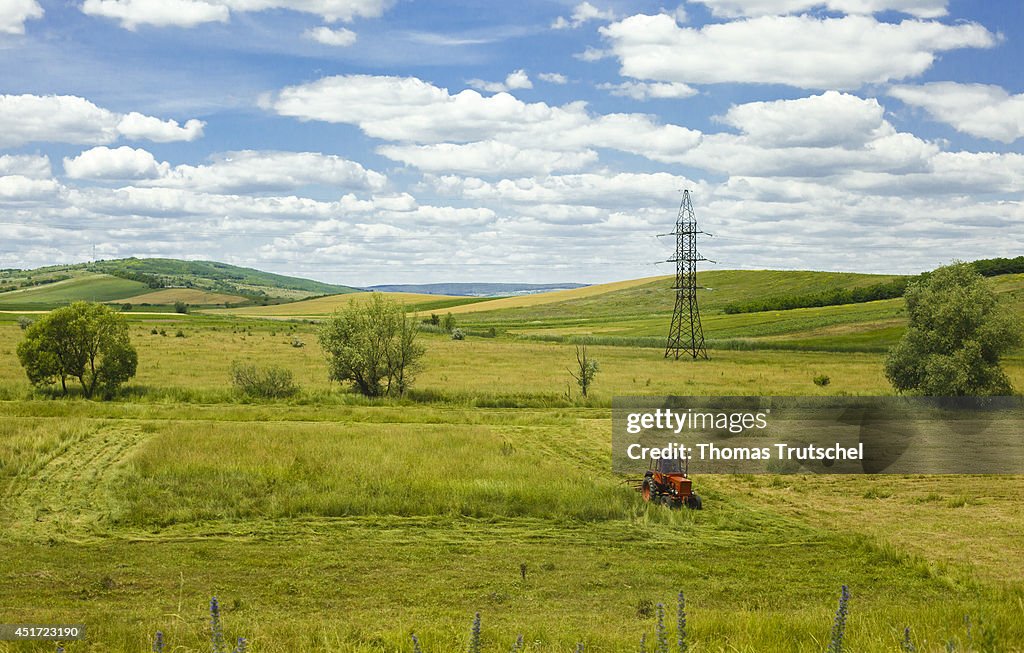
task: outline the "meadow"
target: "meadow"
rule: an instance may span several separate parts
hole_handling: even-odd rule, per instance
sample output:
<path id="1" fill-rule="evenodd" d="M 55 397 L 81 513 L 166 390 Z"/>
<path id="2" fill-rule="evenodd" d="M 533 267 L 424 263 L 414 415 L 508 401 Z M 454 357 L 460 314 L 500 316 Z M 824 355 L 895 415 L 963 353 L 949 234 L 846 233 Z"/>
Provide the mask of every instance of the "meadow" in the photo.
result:
<path id="1" fill-rule="evenodd" d="M 613 395 L 890 394 L 877 344 L 841 353 L 827 350 L 829 340 L 886 329 L 901 332 L 901 300 L 763 314 L 727 315 L 709 298 L 705 329 L 711 339 L 746 339 L 759 348 L 712 348 L 709 361 L 666 361 L 658 347 L 615 342 L 589 345 L 601 367 L 591 397 L 581 398 L 567 371 L 575 359 L 572 337 L 597 337 L 616 325 L 653 338 L 668 324 L 659 279 L 567 300 L 573 308 L 545 301 L 458 314 L 470 336 L 463 342 L 425 331 L 426 358 L 409 397 L 368 400 L 328 381 L 313 322 L 257 319 L 229 313 L 170 315 L 125 314 L 139 355 L 139 374 L 114 402 L 53 398 L 29 387 L 13 352 L 22 334 L 13 314 L 0 315 L 0 622 L 86 623 L 88 639 L 66 644 L 67 652 L 148 652 L 154 632 L 164 631 L 170 651 L 209 651 L 209 598 L 218 596 L 227 635 L 248 637 L 251 651 L 413 651 L 412 632 L 426 651 L 466 651 L 473 613 L 483 614 L 483 651 L 507 651 L 520 633 L 530 651 L 637 651 L 642 633 L 652 642 L 658 602 L 666 603 L 670 622 L 677 590 L 686 591 L 691 651 L 824 651 L 841 584 L 852 591 L 846 647 L 851 651 L 896 651 L 908 625 L 918 651 L 981 650 L 990 636 L 998 651 L 1024 651 L 1024 477 L 738 477 L 693 475 L 706 509 L 696 513 L 646 505 L 610 471 L 610 403 Z M 256 401 L 237 396 L 229 384 L 234 360 L 284 366 L 293 372 L 302 392 L 288 400 Z M 1024 387 L 1024 358 L 1019 351 L 1006 362 L 1016 388 Z M 53 643 L 0 643 L 0 651 L 54 651 Z M 785 352 L 771 346 L 819 338 L 825 346 Z M 1016 301 L 1020 279 L 999 280 Z M 741 296 L 722 276 L 715 292 Z"/>

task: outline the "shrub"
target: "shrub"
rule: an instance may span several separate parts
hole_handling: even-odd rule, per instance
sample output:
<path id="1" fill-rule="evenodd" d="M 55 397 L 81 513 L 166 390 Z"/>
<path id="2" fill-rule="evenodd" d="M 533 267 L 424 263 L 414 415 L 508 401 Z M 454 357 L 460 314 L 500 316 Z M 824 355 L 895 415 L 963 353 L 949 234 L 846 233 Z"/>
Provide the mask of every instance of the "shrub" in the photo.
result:
<path id="1" fill-rule="evenodd" d="M 820 374 L 813 378 L 814 384 L 820 387 L 824 387 L 830 385 L 830 378 L 828 375 Z"/>
<path id="2" fill-rule="evenodd" d="M 134 306 L 130 303 L 123 303 L 121 306 L 121 310 L 124 312 L 128 312 L 132 310 Z"/>
<path id="3" fill-rule="evenodd" d="M 179 329 L 178 329 L 175 335 L 175 337 L 180 338 L 185 338 L 186 336 L 183 330 Z"/>
<path id="4" fill-rule="evenodd" d="M 188 306 L 185 302 L 181 301 L 177 301 L 174 305 L 174 309 L 176 313 L 183 314 L 188 314 Z"/>
<path id="5" fill-rule="evenodd" d="M 231 371 L 232 383 L 237 390 L 243 394 L 252 397 L 269 399 L 290 397 L 296 394 L 299 389 L 294 381 L 292 371 L 279 366 L 260 367 L 252 364 L 245 364 L 235 360 L 232 365 Z"/>
<path id="6" fill-rule="evenodd" d="M 460 341 L 465 339 L 465 335 L 462 329 L 456 327 L 452 330 L 451 335 L 452 340 L 458 340 Z"/>
<path id="7" fill-rule="evenodd" d="M 19 316 L 17 319 L 17 323 L 21 330 L 25 330 L 32 325 L 35 321 L 31 318 L 26 316 Z"/>
<path id="8" fill-rule="evenodd" d="M 297 336 L 293 336 L 291 342 L 291 346 L 295 348 L 300 348 L 304 347 L 304 342 Z"/>
<path id="9" fill-rule="evenodd" d="M 456 325 L 456 321 L 454 316 L 450 312 L 445 315 L 442 321 L 442 326 L 446 332 L 451 332 L 455 329 Z"/>

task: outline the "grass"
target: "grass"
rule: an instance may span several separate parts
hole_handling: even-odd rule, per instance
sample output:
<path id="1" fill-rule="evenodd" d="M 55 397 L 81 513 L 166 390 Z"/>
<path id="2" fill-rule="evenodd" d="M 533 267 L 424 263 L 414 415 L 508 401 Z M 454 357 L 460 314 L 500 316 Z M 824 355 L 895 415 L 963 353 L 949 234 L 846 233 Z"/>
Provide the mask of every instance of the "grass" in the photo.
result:
<path id="1" fill-rule="evenodd" d="M 607 473 L 606 422 L 600 411 L 510 411 L 428 407 L 393 410 L 362 406 L 310 425 L 301 407 L 285 407 L 270 421 L 254 405 L 211 414 L 196 405 L 157 405 L 140 417 L 131 405 L 48 401 L 81 409 L 74 417 L 16 417 L 4 435 L 62 432 L 64 444 L 38 449 L 38 464 L 8 485 L 0 534 L 5 618 L 15 621 L 80 620 L 90 628 L 90 642 L 69 644 L 68 651 L 145 651 L 150 635 L 160 628 L 180 650 L 203 650 L 209 595 L 220 597 L 229 636 L 245 635 L 257 651 L 410 651 L 409 632 L 414 629 L 428 651 L 463 649 L 469 618 L 476 610 L 484 613 L 484 651 L 504 650 L 522 632 L 532 651 L 570 651 L 579 640 L 595 651 L 631 650 L 655 625 L 642 605 L 671 600 L 675 587 L 687 588 L 691 639 L 708 649 L 820 651 L 827 638 L 837 586 L 846 582 L 854 591 L 848 645 L 858 651 L 891 651 L 906 624 L 934 648 L 962 632 L 962 615 L 975 615 L 998 628 L 1006 644 L 1024 637 L 1020 612 L 1022 566 L 1006 553 L 1019 549 L 1019 540 L 1006 539 L 999 584 L 964 558 L 932 560 L 945 543 L 975 539 L 990 527 L 959 522 L 962 509 L 944 500 L 926 502 L 934 548 L 915 553 L 893 543 L 885 525 L 901 518 L 880 499 L 860 500 L 880 522 L 877 535 L 863 534 L 864 518 L 836 522 L 829 508 L 851 483 L 837 477 L 832 488 L 798 490 L 805 515 L 771 498 L 788 490 L 767 478 L 697 477 L 709 508 L 701 513 L 649 509 Z M 1020 479 L 987 479 L 976 494 L 1006 497 L 993 514 L 1012 516 Z M 895 496 L 952 490 L 939 480 L 918 491 L 918 479 L 885 479 Z M 50 650 L 41 645 L 0 644 L 0 650 Z"/>
<path id="2" fill-rule="evenodd" d="M 313 323 L 251 320 L 237 315 L 126 315 L 139 356 L 139 375 L 116 402 L 51 399 L 29 387 L 13 353 L 21 334 L 13 314 L 0 315 L 0 609 L 4 622 L 85 622 L 89 639 L 67 644 L 68 653 L 139 653 L 161 629 L 176 652 L 209 651 L 209 597 L 220 598 L 227 637 L 246 636 L 253 651 L 409 652 L 413 630 L 427 652 L 465 650 L 473 613 L 483 613 L 483 651 L 506 651 L 521 632 L 530 651 L 615 651 L 636 650 L 641 633 L 653 642 L 653 605 L 687 591 L 689 636 L 695 651 L 823 651 L 827 645 L 839 586 L 852 589 L 846 647 L 866 653 L 895 651 L 907 625 L 920 651 L 940 651 L 953 638 L 965 639 L 964 616 L 995 631 L 1001 651 L 1024 651 L 1024 545 L 1021 541 L 1023 477 L 742 477 L 694 475 L 706 509 L 696 513 L 647 506 L 610 471 L 610 403 L 613 395 L 888 394 L 879 351 L 849 352 L 715 349 L 710 361 L 665 361 L 660 346 L 640 347 L 625 338 L 661 340 L 666 323 L 659 280 L 574 299 L 573 309 L 546 304 L 461 315 L 459 321 L 501 327 L 497 338 L 422 335 L 428 352 L 411 397 L 368 401 L 329 383 Z M 902 329 L 899 302 L 805 309 L 778 316 L 718 315 L 709 299 L 706 332 L 724 342 L 757 341 L 757 346 L 839 346 L 846 339 L 877 347 Z M 289 399 L 259 402 L 242 398 L 229 387 L 232 361 L 289 369 L 302 391 Z M 622 342 L 587 347 L 600 366 L 591 398 L 579 398 L 568 372 L 575 360 L 573 344 L 528 338 L 573 338 L 588 333 Z M 0 652 L 53 651 L 53 644 L 0 642 Z M 1014 384 L 1024 388 L 1024 354 L 1005 361 Z M 1016 301 L 1024 287 L 1020 279 L 999 278 L 1000 288 Z M 776 283 L 813 283 L 813 276 L 781 276 Z M 736 294 L 722 276 L 719 292 Z"/>
<path id="3" fill-rule="evenodd" d="M 102 302 L 118 300 L 138 294 L 146 290 L 146 285 L 135 281 L 131 281 L 103 274 L 84 274 L 70 279 L 40 286 L 31 287 L 0 294 L 0 309 L 13 310 L 24 309 L 45 309 L 80 300 Z"/>

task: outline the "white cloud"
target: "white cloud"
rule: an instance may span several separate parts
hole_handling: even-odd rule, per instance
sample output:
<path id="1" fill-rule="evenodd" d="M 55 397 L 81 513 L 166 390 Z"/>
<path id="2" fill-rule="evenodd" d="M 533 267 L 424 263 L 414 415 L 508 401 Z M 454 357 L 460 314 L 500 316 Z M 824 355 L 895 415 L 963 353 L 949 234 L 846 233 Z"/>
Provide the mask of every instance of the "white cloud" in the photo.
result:
<path id="1" fill-rule="evenodd" d="M 948 0 L 690 0 L 708 6 L 714 15 L 729 17 L 797 14 L 821 7 L 829 11 L 850 14 L 872 14 L 885 11 L 896 11 L 922 18 L 934 18 L 946 16 Z"/>
<path id="2" fill-rule="evenodd" d="M 589 46 L 581 53 L 577 53 L 572 56 L 575 58 L 587 62 L 595 62 L 610 57 L 614 54 L 611 50 L 598 49 L 591 46 Z"/>
<path id="3" fill-rule="evenodd" d="M 585 23 L 593 20 L 604 21 L 610 21 L 615 19 L 615 15 L 614 11 L 610 9 L 604 10 L 599 9 L 589 2 L 585 1 L 576 6 L 570 19 L 559 16 L 550 26 L 554 29 L 567 29 L 579 27 Z"/>
<path id="4" fill-rule="evenodd" d="M 704 194 L 709 192 L 707 184 L 664 172 L 654 173 L 587 173 L 511 179 L 504 179 L 494 182 L 472 177 L 444 176 L 428 178 L 428 182 L 436 192 L 462 199 L 489 202 L 553 205 L 577 205 L 603 207 L 660 207 L 670 214 L 673 201 L 678 204 L 679 188 L 699 189 Z"/>
<path id="5" fill-rule="evenodd" d="M 558 73 L 539 73 L 538 78 L 545 82 L 562 85 L 568 83 L 568 78 L 564 74 Z"/>
<path id="6" fill-rule="evenodd" d="M 386 177 L 359 164 L 334 155 L 308 152 L 240 151 L 219 155 L 208 165 L 179 165 L 157 178 L 140 185 L 181 188 L 204 192 L 258 192 L 292 190 L 312 185 L 320 185 L 337 188 L 369 190 L 380 190 L 387 184 Z"/>
<path id="7" fill-rule="evenodd" d="M 357 39 L 357 34 L 349 29 L 343 28 L 333 29 L 323 26 L 306 30 L 303 34 L 304 37 L 318 42 L 327 45 L 339 47 L 347 47 L 353 45 Z"/>
<path id="8" fill-rule="evenodd" d="M 0 33 L 13 34 L 25 34 L 25 22 L 30 19 L 38 19 L 43 17 L 44 11 L 37 0 L 5 0 L 0 5 Z"/>
<path id="9" fill-rule="evenodd" d="M 63 162 L 66 175 L 73 179 L 102 179 L 125 180 L 156 178 L 167 173 L 170 166 L 166 163 L 158 163 L 150 152 L 140 148 L 134 149 L 123 145 L 113 150 L 102 145 L 83 152 L 75 158 L 65 158 Z"/>
<path id="10" fill-rule="evenodd" d="M 310 152 L 249 151 L 230 152 L 215 156 L 210 164 L 172 166 L 165 162 L 158 162 L 150 152 L 125 146 L 114 149 L 101 146 L 85 151 L 76 157 L 64 159 L 65 174 L 74 179 L 107 180 L 133 180 L 137 187 L 155 187 L 179 189 L 203 193 L 260 193 L 295 190 L 315 184 L 338 189 L 379 191 L 387 185 L 387 176 L 365 168 L 359 164 L 336 156 Z M 0 159 L 0 173 L 4 169 Z"/>
<path id="11" fill-rule="evenodd" d="M 228 21 L 230 14 L 228 7 L 203 0 L 85 0 L 80 10 L 85 14 L 118 20 L 123 28 L 133 31 L 141 25 L 187 27 L 193 27 L 204 23 Z"/>
<path id="12" fill-rule="evenodd" d="M 505 84 L 510 89 L 528 89 L 533 87 L 533 85 L 527 74 L 522 68 L 511 73 L 506 77 Z"/>
<path id="13" fill-rule="evenodd" d="M 16 175 L 34 179 L 50 179 L 52 175 L 50 160 L 46 155 L 11 155 L 5 154 L 0 156 L 0 176 Z"/>
<path id="14" fill-rule="evenodd" d="M 144 139 L 161 143 L 181 141 L 192 141 L 202 137 L 205 123 L 196 119 L 190 119 L 182 126 L 175 120 L 163 120 L 135 112 L 131 112 L 122 117 L 117 126 L 117 130 L 123 137 L 133 140 L 140 140 Z"/>
<path id="15" fill-rule="evenodd" d="M 929 162 L 940 150 L 938 145 L 920 139 L 911 134 L 898 132 L 884 118 L 884 110 L 876 100 L 830 91 L 823 94 L 794 100 L 756 102 L 734 106 L 718 120 L 739 130 L 740 134 L 705 134 L 699 145 L 683 155 L 682 160 L 689 165 L 734 176 L 822 178 L 857 171 L 908 174 L 927 170 Z"/>
<path id="16" fill-rule="evenodd" d="M 233 11 L 247 12 L 274 9 L 288 9 L 293 11 L 307 13 L 319 16 L 328 22 L 349 22 L 357 18 L 375 18 L 380 16 L 393 4 L 395 0 L 213 0 L 229 7 Z"/>
<path id="17" fill-rule="evenodd" d="M 0 176 L 0 201 L 13 203 L 30 202 L 52 199 L 60 190 L 60 186 L 54 179 L 41 179 L 20 175 Z"/>
<path id="18" fill-rule="evenodd" d="M 691 97 L 697 94 L 697 90 L 686 84 L 676 82 L 666 83 L 653 83 L 629 81 L 618 84 L 603 83 L 598 85 L 599 89 L 610 91 L 612 95 L 632 98 L 637 100 L 679 98 Z"/>
<path id="19" fill-rule="evenodd" d="M 503 92 L 486 98 L 472 89 L 453 94 L 416 78 L 351 75 L 328 77 L 311 83 L 285 88 L 275 95 L 264 99 L 262 104 L 280 114 L 297 118 L 358 125 L 367 135 L 384 140 L 419 144 L 464 143 L 492 140 L 510 144 L 525 150 L 577 151 L 591 147 L 609 148 L 641 155 L 654 160 L 671 162 L 680 160 L 681 155 L 699 142 L 701 133 L 676 125 L 659 125 L 652 117 L 642 114 L 591 115 L 580 101 L 557 107 L 541 103 L 525 103 Z"/>
<path id="20" fill-rule="evenodd" d="M 890 87 L 889 94 L 909 105 L 923 108 L 933 119 L 949 124 L 959 131 L 974 136 L 1009 143 L 1024 137 L 1024 94 L 1011 95 L 999 86 L 979 84 L 966 84 L 951 82 L 939 82 L 915 86 L 906 85 Z"/>
<path id="21" fill-rule="evenodd" d="M 80 9 L 86 14 L 115 19 L 126 29 L 135 30 L 139 25 L 190 27 L 212 22 L 225 22 L 229 20 L 231 12 L 253 12 L 274 9 L 286 9 L 316 15 L 328 22 L 350 21 L 357 17 L 373 18 L 381 15 L 391 4 L 393 0 L 85 0 Z"/>
<path id="22" fill-rule="evenodd" d="M 496 93 L 505 92 L 516 89 L 529 89 L 534 87 L 528 75 L 523 69 L 519 69 L 506 76 L 505 82 L 489 82 L 478 79 L 473 79 L 467 80 L 467 85 L 486 92 Z"/>
<path id="23" fill-rule="evenodd" d="M 635 15 L 599 29 L 620 61 L 622 75 L 638 79 L 687 83 L 727 83 L 780 84 L 813 89 L 854 89 L 868 83 L 879 83 L 918 75 L 930 68 L 938 53 L 961 48 L 987 48 L 997 44 L 997 37 L 976 23 L 948 25 L 937 22 L 907 20 L 896 24 L 879 22 L 867 15 L 820 19 L 812 16 L 766 16 L 693 28 L 681 27 L 668 15 Z"/>
<path id="24" fill-rule="evenodd" d="M 815 147 L 860 146 L 878 137 L 892 134 L 894 130 L 884 119 L 884 109 L 876 99 L 863 99 L 856 96 L 827 90 L 824 94 L 799 99 L 749 103 L 731 107 L 720 121 L 738 129 L 748 135 L 751 142 L 764 146 L 792 147 L 797 146 Z"/>
<path id="25" fill-rule="evenodd" d="M 30 142 L 42 141 L 93 144 L 111 143 L 122 136 L 129 139 L 146 139 L 158 142 L 193 140 L 202 135 L 203 123 L 194 119 L 188 120 L 183 128 L 174 120 L 165 121 L 133 112 L 126 115 L 116 113 L 100 107 L 85 99 L 75 96 L 0 95 L 0 146 L 15 146 Z"/>
<path id="26" fill-rule="evenodd" d="M 598 154 L 590 149 L 574 152 L 528 149 L 521 149 L 513 145 L 492 140 L 463 144 L 444 143 L 428 145 L 396 145 L 382 146 L 377 150 L 379 154 L 429 172 L 448 172 L 478 176 L 547 174 L 557 170 L 577 170 L 598 161 Z"/>

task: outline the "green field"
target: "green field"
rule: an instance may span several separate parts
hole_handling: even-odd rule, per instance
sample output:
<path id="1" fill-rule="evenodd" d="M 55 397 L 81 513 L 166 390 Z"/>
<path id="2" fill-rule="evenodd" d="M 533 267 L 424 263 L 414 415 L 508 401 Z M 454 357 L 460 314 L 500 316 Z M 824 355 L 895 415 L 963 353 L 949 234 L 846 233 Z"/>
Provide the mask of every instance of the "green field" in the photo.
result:
<path id="1" fill-rule="evenodd" d="M 118 300 L 140 294 L 148 290 L 145 284 L 102 274 L 86 274 L 73 278 L 44 285 L 15 290 L 0 294 L 0 310 L 37 310 L 81 300 L 99 302 Z"/>
<path id="2" fill-rule="evenodd" d="M 911 626 L 918 651 L 943 651 L 994 636 L 998 651 L 1024 651 L 1024 477 L 752 477 L 694 476 L 706 510 L 677 512 L 645 504 L 610 471 L 610 403 L 613 395 L 889 394 L 877 343 L 902 331 L 901 300 L 765 314 L 723 315 L 721 305 L 747 295 L 829 282 L 813 274 L 743 273 L 707 276 L 705 332 L 716 343 L 751 340 L 761 349 L 713 349 L 711 361 L 666 361 L 658 347 L 628 345 L 626 338 L 662 338 L 670 312 L 661 279 L 573 299 L 457 315 L 471 334 L 464 342 L 424 332 L 427 355 L 413 391 L 404 399 L 367 400 L 329 382 L 313 324 L 227 315 L 127 316 L 140 372 L 115 402 L 54 399 L 30 388 L 13 352 L 22 334 L 12 313 L 0 318 L 0 622 L 86 623 L 88 640 L 68 643 L 67 652 L 148 652 L 153 632 L 163 630 L 173 651 L 209 651 L 207 604 L 218 595 L 228 635 L 249 637 L 251 651 L 412 651 L 412 631 L 430 652 L 466 650 L 473 613 L 482 613 L 484 651 L 506 651 L 521 632 L 530 651 L 634 651 L 644 633 L 652 650 L 657 602 L 666 603 L 671 628 L 676 591 L 686 591 L 691 651 L 824 651 L 841 584 L 852 590 L 847 648 L 860 652 L 898 651 L 904 627 Z M 228 375 L 233 360 L 291 368 L 302 392 L 291 400 L 255 402 L 233 394 Z M 620 340 L 590 347 L 601 367 L 592 396 L 583 400 L 571 386 L 572 336 L 621 336 Z M 1016 388 L 1024 387 L 1024 355 L 1019 351 L 1005 362 Z M 1024 279 L 997 277 L 999 289 L 1019 305 Z M 53 644 L 0 642 L 0 651 L 53 651 Z M 832 352 L 835 340 L 869 339 L 863 351 Z M 835 277 L 835 283 L 871 283 L 872 277 Z M 804 352 L 771 349 L 809 343 L 821 343 Z M 471 335 L 493 325 L 496 338 Z M 829 386 L 814 385 L 816 375 L 829 375 Z"/>

